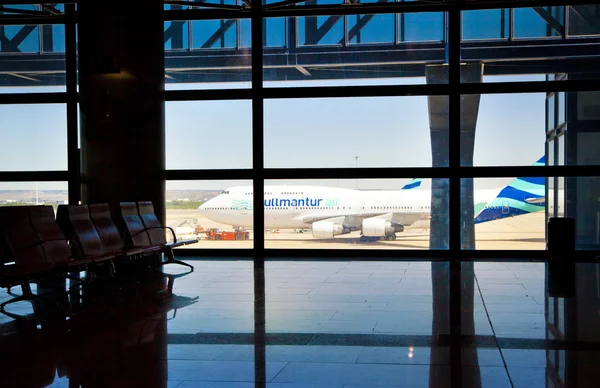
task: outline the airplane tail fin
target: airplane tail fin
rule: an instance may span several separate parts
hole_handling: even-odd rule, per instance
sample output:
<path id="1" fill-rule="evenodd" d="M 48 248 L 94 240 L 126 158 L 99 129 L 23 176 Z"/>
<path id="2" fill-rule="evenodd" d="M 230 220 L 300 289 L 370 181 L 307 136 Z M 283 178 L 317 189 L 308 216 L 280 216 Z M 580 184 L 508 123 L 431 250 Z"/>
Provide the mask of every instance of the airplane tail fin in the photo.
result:
<path id="1" fill-rule="evenodd" d="M 487 204 L 476 214 L 475 223 L 479 223 L 541 211 L 545 210 L 545 177 L 520 177 L 515 179 L 500 191 L 496 198 Z M 533 166 L 545 165 L 545 157 L 541 157 Z"/>
<path id="2" fill-rule="evenodd" d="M 422 179 L 418 178 L 415 178 L 413 179 L 405 185 L 403 186 L 401 190 L 410 190 L 419 188 L 422 182 Z"/>

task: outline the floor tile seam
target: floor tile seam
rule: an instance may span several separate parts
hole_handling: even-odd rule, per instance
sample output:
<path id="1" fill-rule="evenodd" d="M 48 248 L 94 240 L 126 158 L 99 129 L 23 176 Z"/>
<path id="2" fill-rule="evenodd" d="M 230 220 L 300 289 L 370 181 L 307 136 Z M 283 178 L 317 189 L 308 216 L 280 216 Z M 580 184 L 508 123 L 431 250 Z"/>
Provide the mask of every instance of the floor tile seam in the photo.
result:
<path id="1" fill-rule="evenodd" d="M 510 374 L 507 363 L 499 343 L 494 327 L 492 323 L 491 318 L 484 299 L 477 276 L 474 273 L 474 279 L 476 287 L 479 289 L 480 298 L 481 298 L 485 312 L 489 322 L 495 342 L 497 348 L 500 354 L 505 372 L 512 388 L 514 388 L 514 383 Z"/>

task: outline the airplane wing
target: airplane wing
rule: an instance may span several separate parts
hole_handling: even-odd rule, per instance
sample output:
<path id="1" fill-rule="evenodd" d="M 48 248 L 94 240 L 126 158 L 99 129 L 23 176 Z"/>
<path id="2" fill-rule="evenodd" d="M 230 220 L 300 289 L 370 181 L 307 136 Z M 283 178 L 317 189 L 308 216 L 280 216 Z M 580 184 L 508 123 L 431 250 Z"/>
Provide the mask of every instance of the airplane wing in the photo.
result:
<path id="1" fill-rule="evenodd" d="M 314 216 L 305 216 L 301 218 L 301 221 L 307 224 L 311 224 L 315 222 L 322 221 L 327 221 L 340 224 L 346 227 L 351 228 L 359 227 L 363 219 L 364 218 L 356 215 L 347 215 L 343 216 L 327 217 L 316 215 Z"/>
<path id="2" fill-rule="evenodd" d="M 349 215 L 332 217 L 314 216 L 306 216 L 302 217 L 301 221 L 308 224 L 320 221 L 327 221 L 340 224 L 349 228 L 357 228 L 361 226 L 364 219 L 384 219 L 398 225 L 410 226 L 417 221 L 424 219 L 424 215 L 421 213 L 390 213 L 376 213 L 356 215 Z"/>

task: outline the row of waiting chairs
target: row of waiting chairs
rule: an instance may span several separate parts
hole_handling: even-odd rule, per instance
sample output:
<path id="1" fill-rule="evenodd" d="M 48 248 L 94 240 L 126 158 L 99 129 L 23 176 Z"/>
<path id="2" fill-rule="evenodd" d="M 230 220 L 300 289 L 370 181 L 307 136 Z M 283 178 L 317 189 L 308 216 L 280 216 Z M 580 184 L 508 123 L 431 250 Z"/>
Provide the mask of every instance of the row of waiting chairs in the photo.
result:
<path id="1" fill-rule="evenodd" d="M 68 278 L 72 272 L 87 271 L 93 274 L 98 265 L 107 264 L 114 268 L 115 260 L 136 260 L 163 252 L 168 259 L 158 265 L 173 263 L 188 266 L 193 272 L 193 265 L 174 259 L 173 248 L 197 242 L 196 240 L 178 241 L 172 228 L 162 226 L 155 214 L 152 202 L 123 202 L 110 206 L 106 203 L 86 205 L 59 205 L 55 220 L 53 207 L 49 206 L 26 206 L 0 207 L 0 287 L 9 289 L 19 284 L 23 290 L 22 295 L 0 304 L 0 312 L 12 316 L 3 309 L 6 305 L 25 300 L 33 301 L 44 299 L 32 293 L 30 284 L 59 276 Z M 165 236 L 165 230 L 169 230 L 173 236 L 173 242 L 169 243 Z"/>

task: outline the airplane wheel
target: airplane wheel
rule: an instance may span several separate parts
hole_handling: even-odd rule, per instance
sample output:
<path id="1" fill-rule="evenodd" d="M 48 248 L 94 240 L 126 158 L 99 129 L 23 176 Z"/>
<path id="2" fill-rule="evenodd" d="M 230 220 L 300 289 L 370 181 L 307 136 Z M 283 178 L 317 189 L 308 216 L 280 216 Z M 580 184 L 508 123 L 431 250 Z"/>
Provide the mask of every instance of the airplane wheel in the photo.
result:
<path id="1" fill-rule="evenodd" d="M 398 237 L 394 234 L 392 234 L 391 236 L 390 234 L 390 239 L 391 241 L 395 241 L 397 238 Z"/>
<path id="2" fill-rule="evenodd" d="M 243 237 L 241 233 L 239 233 L 235 235 L 235 240 L 243 240 Z"/>

